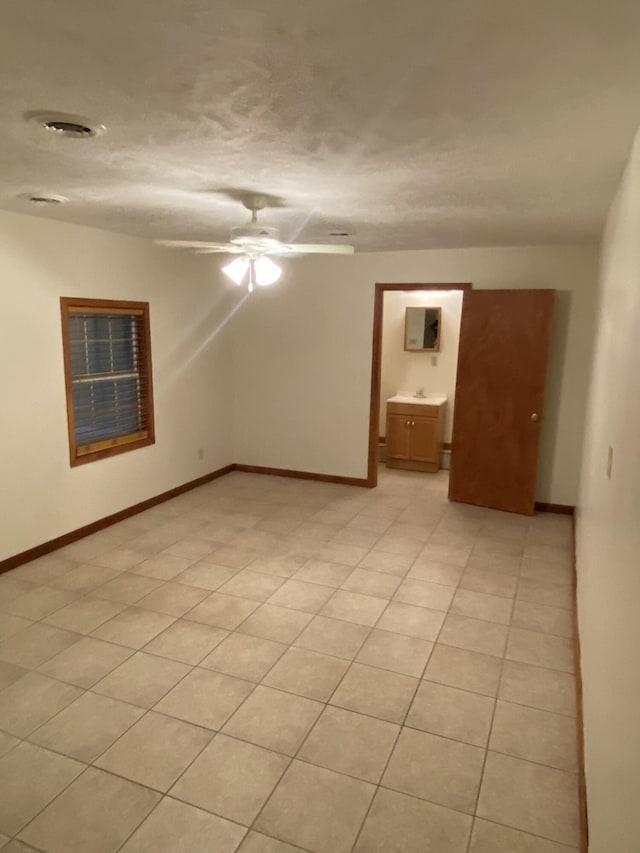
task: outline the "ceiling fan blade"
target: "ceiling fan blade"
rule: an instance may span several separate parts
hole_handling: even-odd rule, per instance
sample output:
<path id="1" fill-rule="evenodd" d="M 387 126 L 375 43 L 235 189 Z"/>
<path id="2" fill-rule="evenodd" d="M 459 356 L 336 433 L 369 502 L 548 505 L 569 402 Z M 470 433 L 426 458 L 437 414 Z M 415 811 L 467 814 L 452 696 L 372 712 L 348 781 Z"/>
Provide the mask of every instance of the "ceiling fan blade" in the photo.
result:
<path id="1" fill-rule="evenodd" d="M 208 252 L 235 253 L 243 251 L 242 248 L 233 244 L 196 241 L 162 240 L 154 241 L 161 245 L 169 247 L 189 249 L 194 249 L 200 252 Z"/>
<path id="2" fill-rule="evenodd" d="M 354 253 L 354 246 L 339 244 L 283 244 L 282 249 L 276 250 L 284 255 L 293 254 L 308 254 L 313 253 L 336 254 L 350 255 Z"/>

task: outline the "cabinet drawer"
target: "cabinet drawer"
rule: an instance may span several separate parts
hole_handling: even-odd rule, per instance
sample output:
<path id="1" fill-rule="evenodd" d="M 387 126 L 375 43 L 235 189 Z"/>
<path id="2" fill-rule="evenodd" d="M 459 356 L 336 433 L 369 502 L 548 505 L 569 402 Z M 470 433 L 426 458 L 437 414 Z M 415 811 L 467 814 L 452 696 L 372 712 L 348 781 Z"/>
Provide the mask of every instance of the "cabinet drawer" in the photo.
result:
<path id="1" fill-rule="evenodd" d="M 387 403 L 387 413 L 392 414 L 403 415 L 416 417 L 417 416 L 437 418 L 442 407 L 423 404 Z"/>

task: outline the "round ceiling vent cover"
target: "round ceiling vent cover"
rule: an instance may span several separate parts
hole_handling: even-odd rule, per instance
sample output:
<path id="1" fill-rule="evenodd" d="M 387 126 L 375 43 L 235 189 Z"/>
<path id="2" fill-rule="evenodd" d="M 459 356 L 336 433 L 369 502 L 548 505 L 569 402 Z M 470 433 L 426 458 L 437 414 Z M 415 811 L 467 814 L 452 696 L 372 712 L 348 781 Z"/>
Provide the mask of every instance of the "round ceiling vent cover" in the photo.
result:
<path id="1" fill-rule="evenodd" d="M 38 111 L 27 113 L 26 117 L 28 121 L 57 136 L 65 138 L 85 139 L 95 137 L 104 133 L 107 129 L 102 125 L 93 123 L 90 119 L 76 115 L 61 113 L 55 113 Z"/>

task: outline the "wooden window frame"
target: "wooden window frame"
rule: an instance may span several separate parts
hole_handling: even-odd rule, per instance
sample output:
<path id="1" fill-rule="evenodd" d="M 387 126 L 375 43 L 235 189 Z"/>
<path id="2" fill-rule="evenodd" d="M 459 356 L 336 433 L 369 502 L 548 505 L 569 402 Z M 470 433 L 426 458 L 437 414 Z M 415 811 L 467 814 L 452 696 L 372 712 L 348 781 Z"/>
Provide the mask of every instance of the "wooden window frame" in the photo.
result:
<path id="1" fill-rule="evenodd" d="M 155 443 L 155 431 L 153 394 L 149 303 L 145 302 L 118 300 L 61 297 L 60 301 L 68 430 L 70 461 L 71 468 L 151 445 Z M 142 349 L 142 367 L 140 371 L 145 376 L 146 384 L 144 399 L 148 425 L 144 431 L 99 442 L 93 445 L 78 446 L 76 440 L 75 413 L 73 398 L 73 383 L 69 323 L 70 316 L 75 310 L 93 313 L 107 313 L 136 314 L 142 317 L 144 332 L 144 345 Z"/>

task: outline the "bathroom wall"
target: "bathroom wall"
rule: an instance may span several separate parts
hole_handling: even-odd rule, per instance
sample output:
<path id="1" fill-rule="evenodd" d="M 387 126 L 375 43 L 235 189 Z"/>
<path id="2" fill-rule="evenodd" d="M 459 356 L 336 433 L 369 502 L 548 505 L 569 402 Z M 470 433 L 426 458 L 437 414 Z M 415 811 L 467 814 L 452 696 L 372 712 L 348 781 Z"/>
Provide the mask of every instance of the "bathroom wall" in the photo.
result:
<path id="1" fill-rule="evenodd" d="M 640 138 L 637 139 L 625 174 L 609 215 L 603 245 L 597 330 L 594 341 L 594 363 L 587 416 L 582 479 L 577 516 L 577 591 L 584 702 L 585 759 L 591 853 L 636 853 L 640 844 L 640 811 L 637 804 L 640 787 L 640 669 L 637 662 L 640 645 L 640 283 Z M 609 448 L 614 452 L 610 478 L 607 474 Z"/>
<path id="2" fill-rule="evenodd" d="M 0 436 L 0 559 L 9 557 L 231 463 L 231 378 L 229 328 L 224 324 L 239 296 L 236 290 L 221 283 L 204 258 L 165 249 L 144 240 L 34 217 L 0 212 L 0 279 L 4 285 L 0 317 Z M 156 433 L 157 444 L 71 469 L 69 458 L 59 296 L 148 300 L 150 309 Z"/>
<path id="3" fill-rule="evenodd" d="M 403 292 L 389 291 L 384 294 L 382 342 L 381 398 L 379 435 L 384 437 L 386 428 L 386 400 L 401 390 L 415 391 L 422 386 L 426 393 L 442 393 L 448 396 L 446 412 L 444 442 L 451 442 L 457 361 L 462 303 L 462 291 L 421 291 Z M 436 353 L 408 352 L 404 351 L 405 307 L 425 305 L 441 307 L 440 351 Z"/>
<path id="4" fill-rule="evenodd" d="M 576 245 L 434 250 L 356 254 L 351 257 L 317 256 L 283 261 L 284 275 L 276 287 L 258 289 L 234 318 L 233 346 L 234 396 L 234 459 L 242 463 L 362 478 L 366 477 L 370 398 L 373 311 L 375 282 L 413 282 L 423 283 L 472 282 L 475 288 L 551 288 L 556 290 L 556 306 L 549 368 L 536 500 L 574 505 L 577 499 L 586 391 L 591 357 L 598 247 L 594 245 Z"/>

